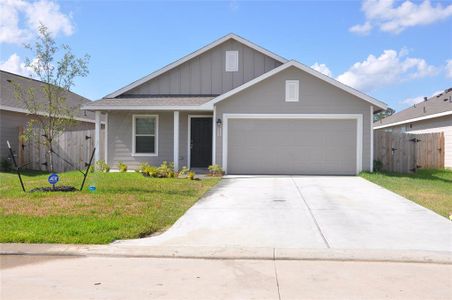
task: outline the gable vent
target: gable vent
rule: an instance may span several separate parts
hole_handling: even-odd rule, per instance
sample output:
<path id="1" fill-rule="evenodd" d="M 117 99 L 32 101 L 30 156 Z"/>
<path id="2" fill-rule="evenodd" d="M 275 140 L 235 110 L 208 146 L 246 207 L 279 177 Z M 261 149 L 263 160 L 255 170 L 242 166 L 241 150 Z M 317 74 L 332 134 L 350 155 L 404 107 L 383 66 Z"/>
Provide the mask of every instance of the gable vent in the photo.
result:
<path id="1" fill-rule="evenodd" d="M 238 55 L 238 51 L 226 51 L 225 67 L 225 71 L 228 72 L 237 72 L 238 70 L 238 59 L 239 59 Z"/>
<path id="2" fill-rule="evenodd" d="M 286 80 L 285 93 L 285 101 L 288 102 L 298 102 L 299 100 L 299 80 Z"/>

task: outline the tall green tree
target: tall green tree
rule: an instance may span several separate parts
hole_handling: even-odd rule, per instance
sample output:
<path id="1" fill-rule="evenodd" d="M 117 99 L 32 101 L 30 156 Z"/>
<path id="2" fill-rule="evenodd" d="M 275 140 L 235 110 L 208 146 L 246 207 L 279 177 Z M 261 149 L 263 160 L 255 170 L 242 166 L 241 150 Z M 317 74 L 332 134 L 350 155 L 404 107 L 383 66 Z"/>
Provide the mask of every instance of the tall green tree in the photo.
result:
<path id="1" fill-rule="evenodd" d="M 78 107 L 72 107 L 67 104 L 66 100 L 67 94 L 74 85 L 77 77 L 86 77 L 89 73 L 88 69 L 89 55 L 86 54 L 82 57 L 78 58 L 73 54 L 69 45 L 65 44 L 58 46 L 45 25 L 40 24 L 37 38 L 33 45 L 25 45 L 33 54 L 33 59 L 27 58 L 25 64 L 31 71 L 38 80 L 42 81 L 41 91 L 37 91 L 32 88 L 25 88 L 15 82 L 11 82 L 14 86 L 16 99 L 24 104 L 31 118 L 24 132 L 24 139 L 28 140 L 32 138 L 45 146 L 47 151 L 47 170 L 53 172 L 54 170 L 54 141 L 68 128 L 76 123 L 74 116 Z M 40 136 L 36 136 L 41 131 Z"/>

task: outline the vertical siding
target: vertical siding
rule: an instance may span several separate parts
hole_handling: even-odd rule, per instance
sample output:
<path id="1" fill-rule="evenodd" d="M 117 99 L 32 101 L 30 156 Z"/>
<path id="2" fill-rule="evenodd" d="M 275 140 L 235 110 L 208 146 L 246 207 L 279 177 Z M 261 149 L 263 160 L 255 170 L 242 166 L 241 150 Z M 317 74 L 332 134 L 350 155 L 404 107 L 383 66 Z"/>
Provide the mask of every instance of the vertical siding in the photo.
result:
<path id="1" fill-rule="evenodd" d="M 370 170 L 370 132 L 371 128 L 370 123 L 370 104 L 360 99 L 315 77 L 295 68 L 289 68 L 217 104 L 216 108 L 217 118 L 222 118 L 224 113 L 271 113 L 276 114 L 293 113 L 316 114 L 361 114 L 363 117 L 363 147 L 362 166 L 363 170 Z M 300 102 L 285 102 L 285 79 L 296 79 L 300 80 Z M 221 164 L 222 160 L 222 137 L 217 134 L 216 157 L 216 162 Z"/>
<path id="2" fill-rule="evenodd" d="M 257 51 L 234 40 L 229 40 L 214 48 L 157 77 L 129 91 L 124 95 L 155 94 L 222 94 L 280 65 L 281 63 Z M 235 50 L 239 51 L 239 68 L 238 72 L 225 72 L 225 52 L 229 50 Z"/>

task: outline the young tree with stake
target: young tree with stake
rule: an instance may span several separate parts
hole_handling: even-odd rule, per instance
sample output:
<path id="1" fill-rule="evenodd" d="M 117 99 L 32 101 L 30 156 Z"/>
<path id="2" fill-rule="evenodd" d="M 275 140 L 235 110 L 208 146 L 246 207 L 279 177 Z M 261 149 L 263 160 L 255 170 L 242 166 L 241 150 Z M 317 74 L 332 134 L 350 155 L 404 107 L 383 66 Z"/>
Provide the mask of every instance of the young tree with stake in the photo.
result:
<path id="1" fill-rule="evenodd" d="M 33 89 L 24 89 L 19 83 L 11 82 L 14 86 L 16 99 L 24 104 L 31 118 L 22 137 L 26 140 L 33 138 L 45 146 L 47 153 L 47 168 L 49 172 L 54 172 L 54 152 L 53 143 L 64 131 L 75 123 L 74 115 L 78 107 L 70 107 L 66 101 L 67 92 L 74 86 L 75 79 L 79 77 L 86 77 L 88 74 L 88 69 L 89 55 L 85 54 L 82 58 L 77 58 L 72 52 L 70 47 L 66 45 L 57 46 L 54 39 L 45 25 L 41 24 L 39 27 L 37 39 L 33 46 L 29 45 L 24 46 L 33 53 L 34 59 L 27 58 L 25 64 L 31 71 L 43 84 L 40 92 Z M 42 136 L 35 136 L 37 132 L 43 132 Z M 39 100 L 39 97 L 43 97 L 45 101 Z"/>

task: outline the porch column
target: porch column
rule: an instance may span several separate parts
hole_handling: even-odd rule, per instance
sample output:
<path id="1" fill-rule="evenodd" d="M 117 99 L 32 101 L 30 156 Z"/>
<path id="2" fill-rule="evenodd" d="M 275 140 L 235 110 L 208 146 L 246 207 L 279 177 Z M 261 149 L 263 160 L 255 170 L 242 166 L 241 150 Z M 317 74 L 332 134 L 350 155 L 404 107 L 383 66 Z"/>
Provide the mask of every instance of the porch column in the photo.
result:
<path id="1" fill-rule="evenodd" d="M 174 147 L 173 152 L 173 159 L 175 172 L 179 170 L 179 111 L 174 111 L 174 126 L 173 135 L 174 133 L 173 140 Z"/>
<path id="2" fill-rule="evenodd" d="M 100 159 L 100 151 L 99 146 L 100 148 L 100 141 L 101 123 L 101 112 L 99 111 L 95 111 L 95 141 L 94 145 L 96 149 L 95 154 L 95 161 L 99 161 Z"/>

